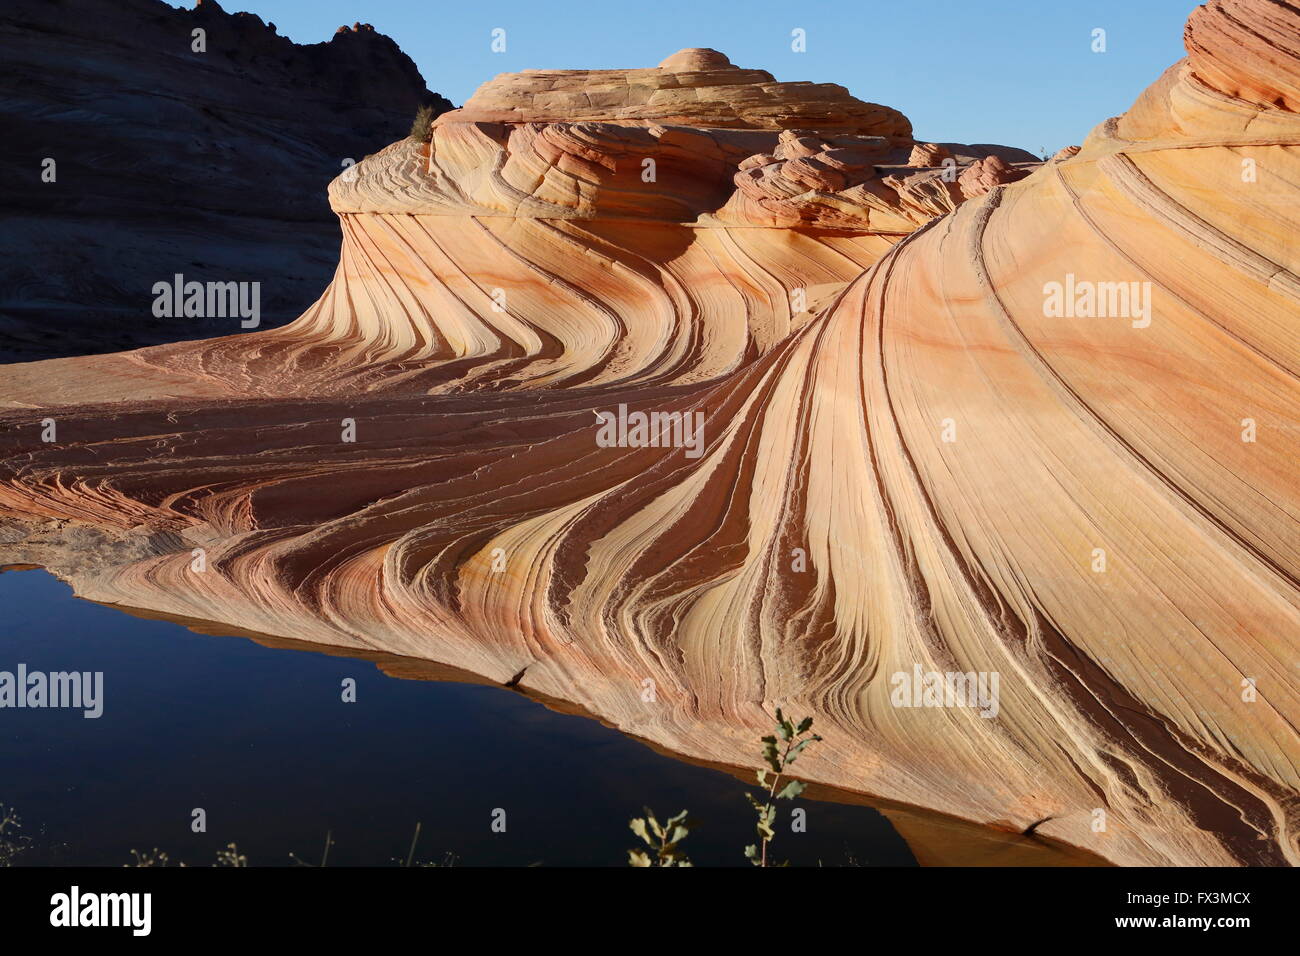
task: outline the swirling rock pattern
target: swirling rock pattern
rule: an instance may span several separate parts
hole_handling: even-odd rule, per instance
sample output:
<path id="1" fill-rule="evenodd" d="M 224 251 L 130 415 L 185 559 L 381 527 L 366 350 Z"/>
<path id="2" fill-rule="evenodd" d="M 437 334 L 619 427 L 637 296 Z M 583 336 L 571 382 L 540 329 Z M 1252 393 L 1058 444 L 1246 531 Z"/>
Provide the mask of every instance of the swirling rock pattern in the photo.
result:
<path id="1" fill-rule="evenodd" d="M 825 199 L 867 184 L 870 151 L 900 148 L 903 165 L 961 153 L 860 130 L 785 131 L 763 116 L 715 128 L 685 114 L 557 119 L 540 91 L 508 118 L 509 81 L 436 124 L 430 144 L 395 144 L 330 191 L 347 235 L 337 278 L 319 304 L 287 331 L 5 369 L 0 498 L 8 559 L 52 566 L 89 597 L 350 648 L 435 660 L 570 703 L 684 754 L 744 765 L 774 706 L 813 714 L 826 741 L 800 766 L 819 782 L 1063 841 L 1123 864 L 1293 864 L 1297 861 L 1300 518 L 1297 260 L 1300 17 L 1285 3 L 1221 0 L 1198 10 L 1187 25 L 1188 53 L 1121 116 L 1018 182 L 990 152 L 959 181 L 872 192 L 861 217 Z M 899 707 L 897 676 L 930 671 L 999 675 L 996 716 L 963 706 Z M 703 421 L 698 444 L 602 443 L 597 413 L 618 408 Z M 685 51 L 658 69 L 705 75 L 733 70 L 709 51 Z M 640 180 L 642 158 L 708 174 Z M 584 74 L 544 75 L 565 111 Z M 41 416 L 57 421 L 57 441 L 41 442 Z M 914 229 L 929 201 L 945 214 Z M 627 92 L 605 108 L 641 109 Z"/>
<path id="2" fill-rule="evenodd" d="M 282 330 L 122 353 L 61 367 L 36 363 L 11 369 L 2 401 L 35 405 L 192 397 L 367 395 L 697 382 L 736 371 L 784 340 L 903 236 L 965 200 L 961 177 L 991 158 L 1019 172 L 1038 164 L 1032 155 L 1009 147 L 946 145 L 947 169 L 909 166 L 914 147 L 905 116 L 856 100 L 839 86 L 773 83 L 769 74 L 724 65 L 712 72 L 682 73 L 664 66 L 640 71 L 546 71 L 548 89 L 591 90 L 590 101 L 604 104 L 601 121 L 499 121 L 502 102 L 535 102 L 536 72 L 498 76 L 460 109 L 437 117 L 428 143 L 405 139 L 366 159 L 330 184 L 330 203 L 342 222 L 344 241 L 338 273 L 329 290 L 299 321 Z M 664 125 L 620 107 L 658 82 L 671 92 L 707 90 L 672 115 L 700 125 Z M 707 66 L 727 59 L 709 50 L 683 50 L 664 63 Z M 779 124 L 811 118 L 838 132 L 793 131 Z M 886 136 L 844 131 L 881 128 Z M 897 115 L 882 127 L 869 117 Z"/>

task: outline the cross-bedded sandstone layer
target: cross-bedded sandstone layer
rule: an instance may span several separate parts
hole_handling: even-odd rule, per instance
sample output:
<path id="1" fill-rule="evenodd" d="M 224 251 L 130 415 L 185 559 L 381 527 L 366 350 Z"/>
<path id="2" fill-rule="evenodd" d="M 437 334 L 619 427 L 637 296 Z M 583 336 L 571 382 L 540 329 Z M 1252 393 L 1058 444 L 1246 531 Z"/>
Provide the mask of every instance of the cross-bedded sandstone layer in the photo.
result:
<path id="1" fill-rule="evenodd" d="M 289 329 L 102 357 L 5 368 L 0 438 L 7 559 L 51 566 L 88 597 L 337 646 L 439 661 L 564 701 L 683 754 L 743 764 L 775 707 L 814 715 L 826 740 L 800 767 L 819 782 L 1063 841 L 1124 864 L 1293 864 L 1298 860 L 1300 579 L 1297 185 L 1300 12 L 1269 0 L 1218 0 L 1195 12 L 1187 29 L 1189 55 L 1083 145 L 1013 183 L 1007 157 L 967 154 L 955 182 L 941 177 L 948 145 L 905 142 L 861 129 L 794 130 L 766 113 L 659 114 L 510 120 L 499 114 L 510 80 L 434 125 L 429 143 L 397 143 L 330 189 L 346 235 L 338 276 L 320 302 Z M 996 707 L 940 706 L 899 697 L 912 674 L 998 675 Z M 599 411 L 702 420 L 698 443 L 601 442 Z M 701 50 L 671 57 L 659 71 L 730 72 L 726 61 Z M 547 81 L 570 96 L 591 73 Z M 57 441 L 41 442 L 43 417 L 57 423 Z M 621 92 L 610 109 L 642 106 Z"/>
<path id="2" fill-rule="evenodd" d="M 92 361 L 93 374 L 62 375 L 36 363 L 10 370 L 2 400 L 58 404 L 155 398 L 412 394 L 613 384 L 674 384 L 701 381 L 738 370 L 779 343 L 903 236 L 995 184 L 1021 178 L 1038 165 L 1033 155 L 1007 147 L 914 143 L 902 114 L 856 100 L 838 86 L 773 82 L 766 72 L 738 70 L 713 51 L 685 50 L 647 71 L 546 71 L 548 85 L 575 91 L 587 87 L 627 100 L 652 81 L 673 92 L 695 77 L 708 95 L 677 108 L 670 126 L 609 106 L 606 119 L 581 122 L 501 122 L 497 105 L 511 95 L 530 103 L 535 73 L 503 75 L 490 83 L 464 106 L 435 120 L 428 141 L 404 139 L 362 162 L 330 184 L 330 202 L 342 223 L 344 241 L 336 279 L 321 299 L 290 328 L 109 355 Z M 793 130 L 779 124 L 811 118 L 836 131 Z M 714 64 L 711 73 L 673 72 L 672 64 Z M 881 129 L 890 136 L 851 132 L 859 128 Z M 765 106 L 738 109 L 752 98 Z"/>

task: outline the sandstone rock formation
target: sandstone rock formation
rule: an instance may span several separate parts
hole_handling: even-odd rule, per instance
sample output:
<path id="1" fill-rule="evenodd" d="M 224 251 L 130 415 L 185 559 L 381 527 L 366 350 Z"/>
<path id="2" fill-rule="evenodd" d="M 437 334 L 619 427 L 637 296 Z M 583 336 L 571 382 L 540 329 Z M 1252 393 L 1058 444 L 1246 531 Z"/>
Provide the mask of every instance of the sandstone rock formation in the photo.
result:
<path id="1" fill-rule="evenodd" d="M 1006 147 L 946 145 L 953 163 L 945 169 L 909 168 L 910 139 L 778 129 L 782 118 L 816 116 L 830 125 L 893 112 L 856 101 L 837 87 L 771 83 L 770 75 L 728 67 L 705 77 L 730 98 L 696 105 L 690 115 L 699 126 L 665 125 L 623 115 L 598 122 L 500 122 L 475 117 L 498 116 L 511 88 L 526 102 L 538 80 L 533 72 L 497 77 L 465 105 L 436 119 L 429 143 L 400 140 L 334 180 L 328 192 L 345 237 L 338 277 L 327 293 L 289 330 L 105 356 L 92 375 L 61 378 L 53 393 L 47 370 L 34 365 L 11 371 L 10 399 L 29 394 L 60 403 L 173 396 L 314 395 L 550 387 L 611 383 L 700 381 L 737 368 L 773 347 L 902 236 L 961 202 L 960 172 L 989 157 L 1003 157 L 1022 168 L 1037 164 L 1032 154 Z M 575 89 L 586 83 L 619 104 L 630 98 L 628 77 L 646 74 L 672 84 L 695 74 L 674 74 L 661 67 L 639 71 L 546 71 L 547 85 Z M 762 98 L 751 87 L 769 97 L 750 125 L 739 125 L 734 104 Z M 665 62 L 679 62 L 722 54 L 685 50 Z M 792 232 L 748 227 L 817 226 Z M 900 116 L 891 127 L 899 133 L 911 126 Z M 784 113 L 771 88 L 788 98 Z"/>
<path id="2" fill-rule="evenodd" d="M 857 100 L 842 86 L 804 82 L 778 83 L 767 71 L 742 69 L 732 65 L 725 55 L 712 49 L 683 49 L 650 69 L 581 71 L 567 70 L 531 70 L 518 74 L 503 74 L 481 86 L 466 106 L 440 119 L 438 123 L 624 123 L 769 130 L 807 128 L 829 133 L 876 135 L 910 142 L 912 131 L 908 118 L 890 108 Z"/>
<path id="3" fill-rule="evenodd" d="M 800 767 L 819 782 L 1066 843 L 1124 864 L 1295 864 L 1300 856 L 1300 693 L 1294 670 L 1300 643 L 1300 337 L 1296 336 L 1300 13 L 1267 0 L 1214 0 L 1190 18 L 1187 56 L 1082 146 L 1015 182 L 1014 157 L 971 151 L 956 182 L 933 176 L 964 148 L 873 131 L 782 127 L 779 109 L 745 113 L 735 103 L 765 103 L 716 79 L 734 69 L 711 50 L 678 53 L 643 83 L 675 92 L 655 118 L 607 73 L 505 77 L 435 126 L 430 144 L 394 144 L 330 189 L 347 238 L 334 284 L 300 322 L 281 330 L 117 355 L 12 366 L 0 371 L 0 560 L 47 565 L 91 598 L 342 647 L 435 660 L 577 706 L 639 736 L 697 758 L 745 765 L 774 708 L 814 714 L 825 741 Z M 903 695 L 935 672 L 999 680 L 992 705 Z M 685 441 L 601 440 L 602 417 L 677 414 Z M 581 83 L 614 84 L 609 110 L 576 122 L 549 112 L 541 81 L 571 109 Z M 687 112 L 666 76 L 707 76 L 708 112 Z M 508 119 L 512 83 L 532 93 L 520 118 Z"/>
<path id="4" fill-rule="evenodd" d="M 429 91 L 415 66 L 391 40 L 365 25 L 342 28 L 329 42 L 298 46 L 252 14 L 227 14 L 212 0 L 182 11 L 157 0 L 7 0 L 0 8 L 0 120 L 6 132 L 0 175 L 11 186 L 0 193 L 0 360 L 18 361 L 238 332 L 238 323 L 157 318 L 151 312 L 151 285 L 179 273 L 200 281 L 259 281 L 263 326 L 280 325 L 302 313 L 328 281 L 338 259 L 339 229 L 324 197 L 325 185 L 342 171 L 344 159 L 358 160 L 406 133 L 419 105 L 429 103 L 444 111 L 452 105 Z M 194 29 L 203 29 L 205 51 L 194 52 Z M 53 183 L 45 180 L 47 159 L 55 162 Z"/>

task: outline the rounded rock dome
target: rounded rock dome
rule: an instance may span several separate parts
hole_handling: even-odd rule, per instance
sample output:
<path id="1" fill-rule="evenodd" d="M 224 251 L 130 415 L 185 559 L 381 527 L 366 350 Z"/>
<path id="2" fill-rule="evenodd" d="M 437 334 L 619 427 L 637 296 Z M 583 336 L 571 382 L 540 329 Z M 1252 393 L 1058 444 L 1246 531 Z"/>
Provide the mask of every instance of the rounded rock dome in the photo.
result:
<path id="1" fill-rule="evenodd" d="M 725 54 L 709 48 L 687 48 L 674 53 L 659 64 L 660 69 L 672 72 L 708 72 L 721 70 L 736 69 Z"/>

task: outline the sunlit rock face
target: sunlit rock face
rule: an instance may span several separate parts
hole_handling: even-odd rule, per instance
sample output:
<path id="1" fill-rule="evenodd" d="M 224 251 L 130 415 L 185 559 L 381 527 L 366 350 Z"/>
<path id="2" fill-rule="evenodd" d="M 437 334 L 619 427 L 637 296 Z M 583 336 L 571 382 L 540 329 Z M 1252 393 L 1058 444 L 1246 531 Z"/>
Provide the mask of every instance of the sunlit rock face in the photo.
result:
<path id="1" fill-rule="evenodd" d="M 436 660 L 579 706 L 630 732 L 694 757 L 746 765 L 775 708 L 813 715 L 824 740 L 799 765 L 814 780 L 1074 845 L 1122 864 L 1294 864 L 1297 860 L 1300 523 L 1297 298 L 1300 118 L 1293 109 L 1300 22 L 1290 8 L 1258 0 L 1208 3 L 1188 23 L 1189 52 L 1118 118 L 1032 173 L 1014 157 L 861 128 L 808 130 L 735 109 L 686 114 L 558 119 L 538 91 L 508 120 L 510 77 L 436 124 L 429 143 L 397 143 L 330 188 L 346 234 L 339 274 L 320 302 L 288 330 L 3 370 L 2 560 L 48 565 L 90 597 L 299 639 Z M 710 91 L 735 69 L 713 51 L 685 51 L 649 73 L 707 77 Z M 647 442 L 633 415 L 680 415 L 673 441 Z M 932 674 L 970 674 L 970 685 L 935 695 Z M 619 91 L 610 111 L 643 108 Z"/>
<path id="2" fill-rule="evenodd" d="M 895 109 L 855 99 L 843 86 L 805 82 L 779 83 L 767 71 L 742 69 L 732 65 L 725 55 L 712 49 L 683 49 L 650 69 L 580 71 L 576 70 L 536 70 L 501 75 L 484 84 L 463 107 L 440 120 L 439 124 L 474 122 L 527 123 L 629 123 L 758 130 L 815 129 L 825 132 L 886 136 L 910 142 L 913 130 L 907 118 Z"/>
<path id="3" fill-rule="evenodd" d="M 1013 148 L 946 145 L 936 165 L 910 165 L 918 145 L 903 114 L 855 99 L 840 86 L 775 82 L 761 70 L 740 70 L 715 50 L 686 48 L 654 68 L 638 70 L 557 70 L 499 75 L 457 110 L 436 117 L 427 141 L 403 139 L 334 178 L 328 197 L 344 228 L 339 272 L 323 297 L 289 329 L 104 356 L 93 375 L 61 376 L 40 364 L 13 371 L 2 398 L 11 402 L 74 403 L 196 395 L 232 398 L 335 394 L 425 394 L 617 384 L 687 384 L 734 372 L 773 349 L 902 237 L 963 202 L 962 176 L 993 156 L 1017 177 L 1038 164 L 1035 155 Z M 788 129 L 797 122 L 816 122 L 827 129 Z M 588 119 L 579 122 L 557 118 L 566 110 Z"/>
<path id="4" fill-rule="evenodd" d="M 716 51 L 690 49 L 644 70 L 539 71 L 502 75 L 485 85 L 464 107 L 437 117 L 426 142 L 410 138 L 393 144 L 335 178 L 328 192 L 345 234 L 338 273 L 323 297 L 288 329 L 126 353 L 98 360 L 94 376 L 58 376 L 38 364 L 13 372 L 3 400 L 62 404 L 189 395 L 232 398 L 339 394 L 420 394 L 621 384 L 686 384 L 735 372 L 781 343 L 902 237 L 965 199 L 961 177 L 991 157 L 1005 163 L 1009 176 L 1023 175 L 1039 161 L 1021 149 L 946 144 L 937 165 L 914 166 L 910 123 L 894 110 L 860 101 L 833 84 L 777 83 L 764 71 L 737 69 Z M 816 123 L 825 128 L 792 130 L 792 123 Z M 559 119 L 568 109 L 585 120 Z"/>

